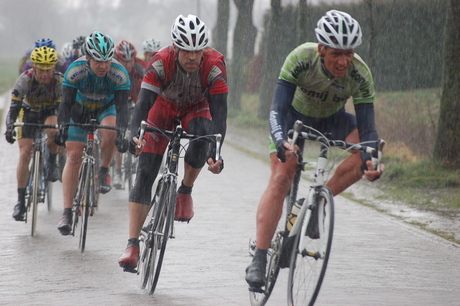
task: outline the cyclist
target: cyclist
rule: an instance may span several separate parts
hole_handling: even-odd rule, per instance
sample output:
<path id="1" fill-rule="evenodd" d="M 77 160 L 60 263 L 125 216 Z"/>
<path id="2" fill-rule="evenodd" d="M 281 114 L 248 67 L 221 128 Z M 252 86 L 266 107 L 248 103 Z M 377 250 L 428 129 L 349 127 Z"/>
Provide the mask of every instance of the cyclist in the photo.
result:
<path id="1" fill-rule="evenodd" d="M 149 124 L 159 128 L 172 130 L 174 118 L 179 118 L 186 132 L 197 135 L 220 133 L 226 135 L 227 99 L 228 90 L 224 56 L 216 50 L 207 46 L 209 40 L 206 25 L 197 17 L 193 15 L 184 16 L 179 15 L 173 23 L 171 33 L 173 44 L 158 51 L 151 60 L 142 84 L 138 101 L 135 107 L 132 123 L 132 135 L 136 134 L 141 121 L 146 119 Z M 159 134 L 149 133 L 146 137 L 145 147 L 140 155 L 135 182 L 129 197 L 129 236 L 127 248 L 119 259 L 119 266 L 134 269 L 137 265 L 139 253 L 139 234 L 149 210 L 152 185 L 157 175 L 168 140 Z M 178 191 L 176 202 L 175 220 L 188 222 L 194 215 L 191 193 L 193 185 L 207 159 L 210 172 L 217 174 L 223 169 L 223 161 L 207 157 L 208 145 L 208 141 L 193 141 L 188 147 L 184 160 L 184 177 Z M 130 144 L 130 151 L 134 152 L 135 144 L 142 144 L 135 138 Z"/>
<path id="2" fill-rule="evenodd" d="M 115 58 L 125 67 L 128 72 L 131 84 L 131 88 L 128 102 L 128 106 L 133 103 L 136 103 L 139 93 L 143 77 L 145 72 L 146 62 L 138 57 L 137 56 L 137 50 L 133 44 L 126 40 L 123 40 L 118 43 L 116 47 Z M 118 153 L 115 153 L 115 171 L 113 181 L 113 186 L 117 189 L 121 189 L 122 185 L 121 169 L 122 159 L 122 154 Z"/>
<path id="3" fill-rule="evenodd" d="M 85 46 L 85 55 L 73 62 L 68 68 L 63 81 L 63 100 L 58 115 L 59 124 L 63 127 L 57 132 L 55 140 L 58 144 L 67 146 L 67 158 L 63 173 L 63 187 L 64 209 L 63 215 L 58 224 L 58 228 L 62 235 L 69 235 L 72 219 L 72 202 L 78 183 L 78 176 L 86 140 L 86 133 L 83 129 L 76 127 L 65 127 L 65 123 L 74 122 L 87 123 L 89 119 L 96 119 L 103 125 L 116 126 L 124 131 L 118 132 L 111 130 L 101 129 L 102 142 L 101 147 L 102 156 L 101 167 L 98 173 L 98 192 L 107 193 L 111 188 L 108 173 L 108 169 L 117 145 L 118 149 L 122 150 L 122 141 L 127 124 L 127 99 L 129 94 L 130 84 L 128 73 L 124 67 L 116 61 L 112 59 L 115 52 L 113 42 L 110 37 L 96 31 L 86 37 Z"/>
<path id="4" fill-rule="evenodd" d="M 160 42 L 153 39 L 148 39 L 143 42 L 144 59 L 147 64 L 152 58 L 154 53 L 160 49 Z"/>
<path id="5" fill-rule="evenodd" d="M 35 43 L 33 48 L 41 47 L 44 46 L 55 49 L 56 51 L 57 52 L 56 47 L 53 40 L 52 40 L 48 38 L 42 38 L 44 39 L 37 40 Z M 56 70 L 62 73 L 65 73 L 66 67 L 65 63 L 65 59 L 58 54 L 57 53 L 58 58 L 58 61 L 55 66 L 55 70 Z M 21 73 L 31 68 L 33 64 L 29 57 L 23 64 L 22 68 L 20 69 Z"/>
<path id="6" fill-rule="evenodd" d="M 362 36 L 360 24 L 347 13 L 331 10 L 318 21 L 315 31 L 318 43 L 305 43 L 299 46 L 288 55 L 282 67 L 276 86 L 269 119 L 271 139 L 270 148 L 271 173 L 268 184 L 259 202 L 257 218 L 256 250 L 252 262 L 246 270 L 246 280 L 251 287 L 262 287 L 265 281 L 266 254 L 282 213 L 284 199 L 291 185 L 297 165 L 296 150 L 287 143 L 287 132 L 296 120 L 300 120 L 305 124 L 313 127 L 323 133 L 332 133 L 334 139 L 339 139 L 354 143 L 378 140 L 378 135 L 375 127 L 374 112 L 374 87 L 372 75 L 367 65 L 353 50 L 361 44 Z M 340 193 L 363 177 L 363 173 L 366 178 L 372 181 L 380 177 L 383 166 L 378 170 L 373 170 L 369 155 L 352 154 L 341 164 L 326 185 L 334 196 Z M 344 106 L 350 96 L 353 100 L 356 116 L 346 112 Z"/>
<path id="7" fill-rule="evenodd" d="M 25 123 L 57 124 L 57 110 L 62 97 L 61 92 L 62 74 L 54 69 L 58 60 L 56 52 L 54 49 L 44 46 L 44 47 L 35 48 L 31 53 L 30 57 L 33 64 L 32 68 L 26 71 L 19 76 L 12 91 L 12 98 L 10 107 L 6 121 L 6 140 L 13 145 L 15 139 L 14 121 L 18 120 Z M 17 221 L 23 221 L 25 210 L 25 196 L 29 178 L 29 165 L 35 134 L 35 128 L 30 126 L 18 127 L 18 141 L 20 152 L 20 156 L 17 171 L 18 202 L 14 208 L 13 218 Z M 59 169 L 56 158 L 59 148 L 54 142 L 55 129 L 49 129 L 45 131 L 48 133 L 49 163 L 50 167 L 47 179 L 54 182 L 59 179 L 60 175 Z"/>

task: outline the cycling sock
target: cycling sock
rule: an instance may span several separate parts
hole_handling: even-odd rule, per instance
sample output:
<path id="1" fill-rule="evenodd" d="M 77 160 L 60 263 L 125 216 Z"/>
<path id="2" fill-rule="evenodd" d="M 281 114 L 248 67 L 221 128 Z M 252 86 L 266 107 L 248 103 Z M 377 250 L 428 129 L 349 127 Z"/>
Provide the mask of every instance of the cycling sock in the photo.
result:
<path id="1" fill-rule="evenodd" d="M 253 261 L 261 261 L 265 263 L 266 263 L 267 257 L 267 250 L 263 250 L 263 249 L 256 248 L 253 258 Z"/>
<path id="2" fill-rule="evenodd" d="M 132 238 L 128 239 L 128 242 L 127 247 L 135 247 L 139 248 L 139 239 L 137 238 Z"/>
<path id="3" fill-rule="evenodd" d="M 50 154 L 49 157 L 49 162 L 51 165 L 55 165 L 56 163 L 56 161 L 57 153 L 55 154 Z"/>
<path id="4" fill-rule="evenodd" d="M 109 170 L 108 168 L 104 167 L 101 166 L 99 172 L 100 175 L 105 176 L 108 174 L 108 170 Z"/>
<path id="5" fill-rule="evenodd" d="M 18 200 L 19 202 L 24 203 L 25 201 L 26 188 L 19 188 L 17 189 L 18 195 Z"/>
<path id="6" fill-rule="evenodd" d="M 178 193 L 183 194 L 185 194 L 190 195 L 192 191 L 193 186 L 189 187 L 185 185 L 184 184 L 182 180 L 181 186 L 178 189 Z"/>

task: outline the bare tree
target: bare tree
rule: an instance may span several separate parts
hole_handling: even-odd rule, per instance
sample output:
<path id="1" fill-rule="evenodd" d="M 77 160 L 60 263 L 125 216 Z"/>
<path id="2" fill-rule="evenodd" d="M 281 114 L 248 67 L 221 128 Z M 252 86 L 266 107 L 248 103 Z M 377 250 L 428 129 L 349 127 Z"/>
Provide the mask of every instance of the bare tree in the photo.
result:
<path id="1" fill-rule="evenodd" d="M 254 55 L 255 39 L 257 34 L 257 30 L 252 21 L 252 16 L 254 0 L 233 0 L 238 10 L 238 16 L 234 31 L 233 48 L 233 53 L 230 72 L 230 83 L 229 104 L 230 108 L 238 110 L 241 109 L 241 96 L 246 87 L 248 71 L 248 67 L 250 67 L 250 63 Z"/>
<path id="2" fill-rule="evenodd" d="M 281 14 L 282 12 L 281 0 L 271 0 L 271 6 L 270 15 L 265 25 L 266 31 L 263 40 L 262 54 L 263 58 L 262 75 L 262 80 L 260 94 L 260 100 L 258 112 L 258 117 L 261 119 L 267 119 L 272 100 L 275 85 L 280 69 L 283 60 L 285 59 L 280 57 L 280 52 L 278 52 L 281 44 L 273 40 L 276 37 L 283 37 L 280 32 L 282 28 L 280 23 L 282 22 Z"/>
<path id="3" fill-rule="evenodd" d="M 216 25 L 214 30 L 212 34 L 213 46 L 215 48 L 219 51 L 226 57 L 227 53 L 227 45 L 229 24 L 230 8 L 230 0 L 218 0 L 217 9 L 217 16 Z"/>
<path id="4" fill-rule="evenodd" d="M 436 142 L 433 155 L 435 160 L 439 161 L 447 168 L 460 169 L 460 72 L 460 58 L 458 55 L 460 48 L 460 1 L 456 0 L 448 0 L 444 38 L 443 81 L 440 114 Z"/>

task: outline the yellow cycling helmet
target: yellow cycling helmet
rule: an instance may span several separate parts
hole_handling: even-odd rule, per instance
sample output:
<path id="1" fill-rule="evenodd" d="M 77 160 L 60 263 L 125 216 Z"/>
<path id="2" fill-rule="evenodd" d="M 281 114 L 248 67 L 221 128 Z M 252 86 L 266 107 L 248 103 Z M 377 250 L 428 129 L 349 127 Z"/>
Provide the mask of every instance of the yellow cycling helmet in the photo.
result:
<path id="1" fill-rule="evenodd" d="M 52 48 L 45 46 L 41 46 L 43 47 L 38 47 L 33 50 L 30 56 L 31 61 L 32 61 L 37 68 L 44 70 L 49 70 L 53 68 L 55 68 L 54 67 L 58 61 L 58 57 L 56 52 L 54 48 Z"/>

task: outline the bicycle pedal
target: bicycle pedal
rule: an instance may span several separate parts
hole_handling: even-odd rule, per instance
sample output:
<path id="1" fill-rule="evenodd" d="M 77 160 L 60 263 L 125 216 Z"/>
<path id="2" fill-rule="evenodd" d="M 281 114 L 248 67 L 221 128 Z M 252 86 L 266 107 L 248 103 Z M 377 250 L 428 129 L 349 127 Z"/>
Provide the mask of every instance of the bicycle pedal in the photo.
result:
<path id="1" fill-rule="evenodd" d="M 251 292 L 261 293 L 263 294 L 266 292 L 261 288 L 263 287 L 255 287 L 251 286 L 247 289 Z"/>
<path id="2" fill-rule="evenodd" d="M 135 273 L 138 274 L 138 272 L 136 268 L 135 267 L 127 266 L 123 266 L 123 272 Z"/>

